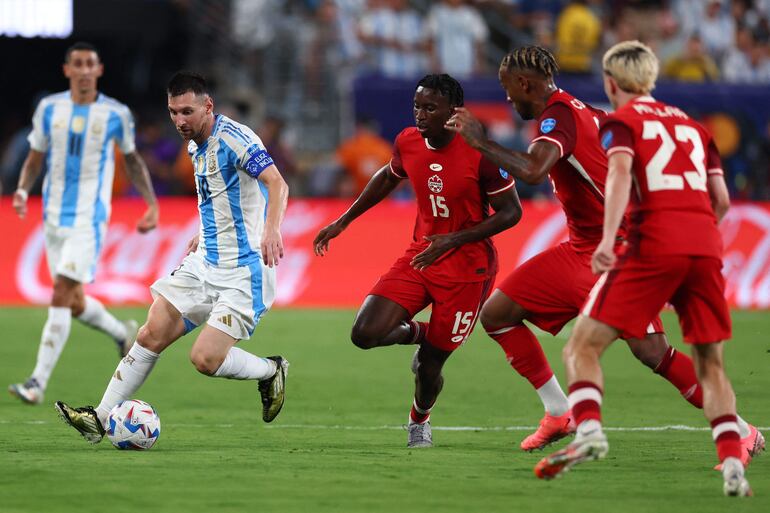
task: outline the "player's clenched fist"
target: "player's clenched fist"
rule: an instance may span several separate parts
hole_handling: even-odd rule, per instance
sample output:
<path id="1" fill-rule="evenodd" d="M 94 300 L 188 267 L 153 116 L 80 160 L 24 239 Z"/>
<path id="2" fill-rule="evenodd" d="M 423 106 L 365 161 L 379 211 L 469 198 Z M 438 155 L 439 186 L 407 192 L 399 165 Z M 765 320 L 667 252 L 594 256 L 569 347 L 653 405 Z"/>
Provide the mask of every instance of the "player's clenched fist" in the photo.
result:
<path id="1" fill-rule="evenodd" d="M 612 241 L 608 241 L 602 240 L 596 249 L 592 257 L 592 270 L 596 275 L 611 270 L 614 266 L 617 259 L 614 250 L 614 245 Z"/>
<path id="2" fill-rule="evenodd" d="M 336 237 L 346 228 L 338 222 L 336 220 L 319 231 L 313 242 L 315 254 L 322 257 L 328 250 L 330 240 Z"/>

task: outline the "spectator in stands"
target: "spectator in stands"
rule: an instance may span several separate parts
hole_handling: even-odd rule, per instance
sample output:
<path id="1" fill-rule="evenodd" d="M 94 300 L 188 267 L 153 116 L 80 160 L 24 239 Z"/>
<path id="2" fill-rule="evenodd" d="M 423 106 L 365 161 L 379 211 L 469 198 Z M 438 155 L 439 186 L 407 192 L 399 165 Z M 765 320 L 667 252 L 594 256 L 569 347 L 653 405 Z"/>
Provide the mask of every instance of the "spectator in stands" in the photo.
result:
<path id="1" fill-rule="evenodd" d="M 182 184 L 179 184 L 173 171 L 173 167 L 180 145 L 177 138 L 169 137 L 166 132 L 167 120 L 149 119 L 138 125 L 136 136 L 136 146 L 138 151 L 147 164 L 154 189 L 158 195 L 174 195 L 186 192 Z M 136 194 L 132 187 L 132 192 Z"/>
<path id="2" fill-rule="evenodd" d="M 719 71 L 716 64 L 709 54 L 705 52 L 704 47 L 700 38 L 697 34 L 693 34 L 688 39 L 683 53 L 668 60 L 665 64 L 663 71 L 664 76 L 680 81 L 697 82 L 713 81 L 719 79 Z"/>
<path id="3" fill-rule="evenodd" d="M 373 175 L 384 165 L 389 161 L 392 155 L 392 144 L 380 136 L 376 123 L 371 118 L 363 117 L 356 120 L 355 132 L 352 136 L 341 143 L 336 153 L 338 161 L 345 173 L 339 187 L 341 195 L 357 197 L 363 190 Z"/>
<path id="4" fill-rule="evenodd" d="M 571 73 L 587 73 L 591 71 L 593 57 L 600 44 L 601 22 L 588 6 L 586 0 L 578 0 L 567 6 L 562 12 L 556 22 L 556 40 L 557 48 L 556 55 L 561 71 Z"/>
<path id="5" fill-rule="evenodd" d="M 615 2 L 615 12 L 610 14 L 624 19 L 634 27 L 636 33 L 634 38 L 649 44 L 654 44 L 661 36 L 660 18 L 663 13 L 666 4 L 665 0 L 625 0 Z"/>
<path id="6" fill-rule="evenodd" d="M 433 71 L 447 73 L 459 79 L 484 72 L 485 54 L 485 45 L 489 32 L 484 20 L 475 8 L 466 4 L 464 0 L 445 0 L 432 6 L 429 12 L 427 22 L 427 29 L 430 39 L 431 58 Z"/>
<path id="7" fill-rule="evenodd" d="M 745 27 L 741 27 L 736 33 L 736 45 L 728 51 L 723 64 L 724 77 L 727 82 L 736 83 L 761 84 L 770 84 L 770 60 L 767 54 L 767 46 L 757 43 L 751 31 Z"/>
<path id="8" fill-rule="evenodd" d="M 702 19 L 698 21 L 696 29 L 701 36 L 705 49 L 713 58 L 718 60 L 722 58 L 733 43 L 735 36 L 735 22 L 726 8 L 723 7 L 724 0 L 707 0 L 704 15 Z"/>
<path id="9" fill-rule="evenodd" d="M 290 190 L 301 192 L 301 188 L 298 182 L 297 169 L 295 162 L 295 158 L 291 149 L 283 142 L 283 133 L 285 126 L 284 120 L 276 116 L 268 116 L 263 122 L 257 132 L 259 135 L 268 153 L 272 158 L 277 168 L 281 170 L 281 174 L 290 187 Z"/>
<path id="10" fill-rule="evenodd" d="M 374 70 L 386 76 L 401 78 L 413 78 L 424 74 L 427 68 L 427 60 L 426 56 L 427 42 L 425 37 L 424 22 L 420 14 L 409 6 L 407 0 L 386 0 L 382 2 L 369 2 L 379 7 L 369 9 L 362 18 L 358 32 L 360 40 L 365 44 Z"/>

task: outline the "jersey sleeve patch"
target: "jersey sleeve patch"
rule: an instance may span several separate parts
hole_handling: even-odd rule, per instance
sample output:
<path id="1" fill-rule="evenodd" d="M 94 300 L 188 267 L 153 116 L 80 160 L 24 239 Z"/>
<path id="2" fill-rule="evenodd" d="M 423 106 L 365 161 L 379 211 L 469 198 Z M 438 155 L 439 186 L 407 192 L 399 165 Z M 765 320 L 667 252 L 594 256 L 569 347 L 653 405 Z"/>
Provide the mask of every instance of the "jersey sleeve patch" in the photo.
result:
<path id="1" fill-rule="evenodd" d="M 634 156 L 634 145 L 633 134 L 630 128 L 626 124 L 616 119 L 610 118 L 601 126 L 599 137 L 601 146 L 608 156 L 614 153 L 621 151 Z"/>
<path id="2" fill-rule="evenodd" d="M 540 128 L 541 133 L 545 134 L 549 133 L 556 127 L 557 123 L 556 119 L 552 118 L 548 118 L 541 121 Z"/>
<path id="3" fill-rule="evenodd" d="M 533 139 L 533 143 L 539 140 L 544 140 L 558 144 L 560 151 L 560 158 L 566 158 L 571 155 L 577 143 L 578 133 L 575 119 L 571 108 L 567 105 L 561 102 L 556 102 L 546 108 L 541 115 L 541 119 L 537 136 Z"/>
<path id="4" fill-rule="evenodd" d="M 602 147 L 605 151 L 609 149 L 613 139 L 613 133 L 610 129 L 604 133 L 604 134 L 601 139 L 601 143 Z"/>

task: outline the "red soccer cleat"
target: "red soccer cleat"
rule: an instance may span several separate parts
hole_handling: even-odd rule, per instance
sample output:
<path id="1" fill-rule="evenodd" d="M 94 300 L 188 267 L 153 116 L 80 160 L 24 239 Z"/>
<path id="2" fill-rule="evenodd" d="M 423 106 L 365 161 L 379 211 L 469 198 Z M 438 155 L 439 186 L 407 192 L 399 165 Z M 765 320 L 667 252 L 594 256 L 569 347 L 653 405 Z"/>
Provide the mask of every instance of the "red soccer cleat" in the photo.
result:
<path id="1" fill-rule="evenodd" d="M 538 428 L 534 433 L 526 437 L 520 444 L 520 449 L 530 452 L 536 450 L 541 450 L 547 446 L 565 437 L 575 433 L 576 426 L 570 410 L 561 416 L 553 416 L 546 412 L 545 416 L 541 420 Z"/>
<path id="2" fill-rule="evenodd" d="M 549 480 L 558 477 L 569 470 L 574 465 L 585 462 L 604 458 L 608 452 L 608 443 L 606 437 L 603 433 L 599 432 L 586 436 L 577 438 L 571 443 L 564 448 L 540 460 L 533 470 L 537 478 Z"/>

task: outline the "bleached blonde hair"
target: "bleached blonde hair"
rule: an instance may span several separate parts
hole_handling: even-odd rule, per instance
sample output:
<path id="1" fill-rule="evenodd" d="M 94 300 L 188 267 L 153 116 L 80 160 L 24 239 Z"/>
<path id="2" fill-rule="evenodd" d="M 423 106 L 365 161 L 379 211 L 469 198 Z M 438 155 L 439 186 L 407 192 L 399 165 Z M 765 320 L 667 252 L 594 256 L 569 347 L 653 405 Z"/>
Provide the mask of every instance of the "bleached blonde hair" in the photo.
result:
<path id="1" fill-rule="evenodd" d="M 615 80 L 622 90 L 630 93 L 643 94 L 648 94 L 654 89 L 659 70 L 659 62 L 653 51 L 646 45 L 638 40 L 621 42 L 610 48 L 604 55 L 602 63 L 604 72 Z"/>

